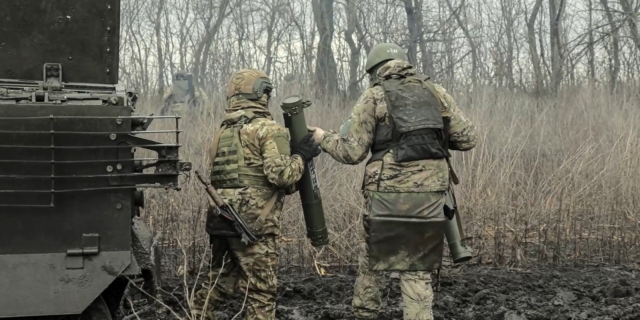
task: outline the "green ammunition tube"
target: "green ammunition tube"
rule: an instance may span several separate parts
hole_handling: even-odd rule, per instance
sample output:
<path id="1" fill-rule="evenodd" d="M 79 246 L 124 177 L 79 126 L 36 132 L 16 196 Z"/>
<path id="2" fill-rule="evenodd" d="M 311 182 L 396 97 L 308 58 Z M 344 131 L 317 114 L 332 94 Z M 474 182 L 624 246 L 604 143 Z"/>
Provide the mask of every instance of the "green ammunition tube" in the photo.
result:
<path id="1" fill-rule="evenodd" d="M 301 179 L 298 183 L 298 187 L 301 199 L 303 211 L 307 232 L 307 236 L 310 240 L 313 247 L 320 247 L 325 245 L 329 242 L 328 235 L 319 187 L 315 171 L 314 159 L 312 159 L 305 164 L 305 171 Z M 300 96 L 295 95 L 289 97 L 284 100 L 281 106 L 283 113 L 285 125 L 289 130 L 292 141 L 299 142 L 309 133 L 304 113 L 304 108 L 311 106 L 311 101 L 303 101 Z"/>
<path id="2" fill-rule="evenodd" d="M 454 215 L 453 219 L 447 219 L 445 225 L 445 235 L 454 264 L 458 264 L 469 260 L 472 258 L 472 254 L 468 247 L 462 242 L 462 228 L 460 216 L 455 204 L 450 189 L 446 194 L 445 206 L 446 206 L 452 210 Z"/>

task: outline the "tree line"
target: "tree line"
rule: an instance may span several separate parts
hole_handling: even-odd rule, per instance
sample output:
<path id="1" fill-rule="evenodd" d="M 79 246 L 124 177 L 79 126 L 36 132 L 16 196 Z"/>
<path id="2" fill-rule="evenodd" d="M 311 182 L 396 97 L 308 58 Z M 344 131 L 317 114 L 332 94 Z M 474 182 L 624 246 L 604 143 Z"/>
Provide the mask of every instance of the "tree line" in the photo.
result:
<path id="1" fill-rule="evenodd" d="M 367 52 L 378 42 L 395 42 L 407 50 L 409 60 L 419 71 L 448 86 L 470 90 L 479 86 L 491 86 L 537 94 L 554 94 L 564 86 L 596 85 L 607 86 L 612 92 L 622 85 L 635 85 L 640 69 L 640 34 L 638 27 L 640 0 L 297 0 L 128 0 L 123 2 L 121 29 L 120 80 L 147 97 L 162 95 L 171 82 L 172 74 L 180 70 L 192 72 L 200 85 L 210 92 L 218 92 L 224 88 L 229 76 L 238 69 L 247 67 L 263 69 L 278 84 L 288 75 L 327 94 L 340 94 L 354 98 L 368 85 L 364 67 Z"/>

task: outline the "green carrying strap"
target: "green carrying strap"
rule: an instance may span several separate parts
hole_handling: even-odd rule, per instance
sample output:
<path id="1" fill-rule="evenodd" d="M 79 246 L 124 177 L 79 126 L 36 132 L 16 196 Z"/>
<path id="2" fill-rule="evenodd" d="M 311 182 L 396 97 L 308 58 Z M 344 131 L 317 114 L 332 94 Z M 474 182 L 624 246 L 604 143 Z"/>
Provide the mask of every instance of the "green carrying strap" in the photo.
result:
<path id="1" fill-rule="evenodd" d="M 216 158 L 218 150 L 220 139 L 222 133 L 227 127 L 224 123 L 219 130 L 214 134 L 214 137 L 210 151 L 210 163 L 209 167 L 212 168 Z"/>
<path id="2" fill-rule="evenodd" d="M 268 215 L 272 210 L 276 203 L 280 193 L 280 191 L 276 191 L 270 199 L 266 202 L 264 207 L 262 211 L 257 220 L 260 223 L 264 223 L 265 220 Z"/>

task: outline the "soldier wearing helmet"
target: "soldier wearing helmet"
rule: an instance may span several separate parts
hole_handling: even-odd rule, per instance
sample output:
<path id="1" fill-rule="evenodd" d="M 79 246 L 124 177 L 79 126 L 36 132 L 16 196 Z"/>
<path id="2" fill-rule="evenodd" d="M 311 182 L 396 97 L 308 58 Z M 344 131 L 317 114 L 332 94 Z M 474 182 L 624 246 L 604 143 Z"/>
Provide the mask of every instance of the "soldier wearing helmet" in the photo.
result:
<path id="1" fill-rule="evenodd" d="M 367 207 L 363 221 L 365 236 L 359 262 L 359 275 L 356 281 L 352 305 L 357 319 L 376 319 L 381 302 L 382 271 L 399 271 L 404 305 L 404 319 L 433 319 L 432 306 L 431 271 L 440 269 L 444 242 L 444 205 L 450 177 L 448 164 L 449 150 L 467 151 L 475 147 L 477 139 L 474 126 L 462 113 L 445 89 L 431 81 L 429 77 L 417 73 L 415 68 L 408 63 L 404 50 L 394 44 L 385 43 L 374 46 L 367 57 L 366 68 L 372 84 L 359 98 L 348 121 L 342 127 L 340 133 L 314 128 L 314 138 L 325 152 L 341 163 L 355 165 L 363 161 L 371 150 L 372 155 L 366 166 L 362 189 Z"/>
<path id="2" fill-rule="evenodd" d="M 245 245 L 237 237 L 227 237 L 228 231 L 221 225 L 218 231 L 214 222 L 211 228 L 207 225 L 212 251 L 209 279 L 196 295 L 194 300 L 195 318 L 200 319 L 202 314 L 209 320 L 215 319 L 212 304 L 237 290 L 248 291 L 244 319 L 275 319 L 278 255 L 276 239 L 280 234 L 279 218 L 283 207 L 285 195 L 291 194 L 295 191 L 292 187 L 303 175 L 305 163 L 320 154 L 321 150 L 309 134 L 299 143 L 291 144 L 288 130 L 273 120 L 268 108 L 269 99 L 274 88 L 268 76 L 261 71 L 253 69 L 243 69 L 232 75 L 227 88 L 227 105 L 223 122 L 214 136 L 211 150 L 210 173 L 211 183 L 228 203 L 233 206 L 250 229 L 260 240 L 252 245 Z"/>
<path id="3" fill-rule="evenodd" d="M 174 74 L 172 87 L 167 89 L 163 98 L 164 105 L 161 111 L 161 115 L 171 115 L 182 116 L 190 110 L 198 109 L 203 105 L 207 103 L 208 98 L 205 92 L 200 88 L 195 86 L 193 77 L 191 73 L 183 72 L 181 71 Z"/>

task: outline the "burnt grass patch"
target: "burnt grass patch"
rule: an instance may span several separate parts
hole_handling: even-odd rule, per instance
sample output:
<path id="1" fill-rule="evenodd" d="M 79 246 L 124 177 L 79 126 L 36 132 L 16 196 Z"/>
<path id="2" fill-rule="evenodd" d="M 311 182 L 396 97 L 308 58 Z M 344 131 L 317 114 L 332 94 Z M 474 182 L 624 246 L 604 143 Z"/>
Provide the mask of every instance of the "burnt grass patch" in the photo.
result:
<path id="1" fill-rule="evenodd" d="M 442 269 L 440 280 L 440 291 L 435 294 L 434 319 L 461 320 L 604 320 L 640 320 L 640 269 L 633 267 L 592 265 L 567 267 L 555 266 L 542 266 L 527 270 L 472 266 Z M 287 320 L 312 319 L 354 319 L 351 303 L 356 273 L 352 272 L 321 277 L 315 274 L 294 274 L 281 272 L 278 280 L 277 319 Z M 397 274 L 390 273 L 385 276 L 386 286 L 382 293 L 383 301 L 379 319 L 402 319 L 402 298 Z M 165 277 L 163 285 L 165 303 L 173 308 L 179 314 L 185 314 L 179 304 L 184 305 L 184 291 L 179 279 Z M 238 292 L 235 296 L 214 306 L 218 311 L 216 319 L 223 320 L 232 319 L 242 308 L 245 292 Z M 176 319 L 168 312 L 163 311 L 154 314 L 153 318 Z M 140 319 L 152 319 L 141 314 Z M 236 319 L 243 319 L 240 314 Z"/>

